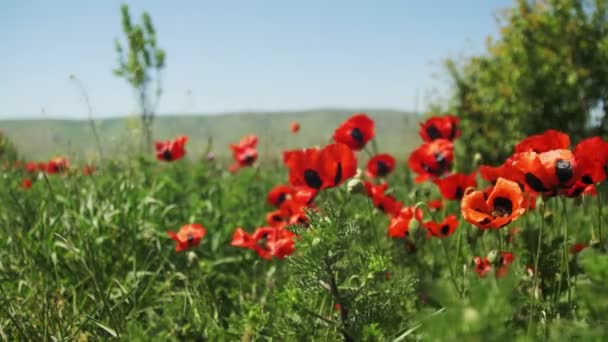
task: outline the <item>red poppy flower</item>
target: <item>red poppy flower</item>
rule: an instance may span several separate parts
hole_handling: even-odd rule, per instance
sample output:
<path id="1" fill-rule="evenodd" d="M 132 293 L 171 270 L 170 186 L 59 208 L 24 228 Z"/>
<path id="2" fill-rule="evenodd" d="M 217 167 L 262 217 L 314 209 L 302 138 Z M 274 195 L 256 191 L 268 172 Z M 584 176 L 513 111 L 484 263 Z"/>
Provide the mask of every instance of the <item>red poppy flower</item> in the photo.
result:
<path id="1" fill-rule="evenodd" d="M 585 184 L 593 184 L 601 182 L 606 179 L 606 172 L 608 169 L 608 142 L 606 142 L 601 138 L 596 136 L 582 140 L 573 150 L 574 155 L 580 167 L 581 179 Z"/>
<path id="2" fill-rule="evenodd" d="M 307 225 L 309 221 L 308 217 L 306 215 L 306 209 L 310 208 L 306 202 L 299 202 L 295 197 L 287 200 L 282 203 L 279 210 L 280 210 L 281 214 L 285 219 L 288 225 L 299 224 L 303 225 Z"/>
<path id="3" fill-rule="evenodd" d="M 579 168 L 576 160 L 570 150 L 560 149 L 541 153 L 531 152 L 527 152 L 519 153 L 514 156 L 513 166 L 523 173 L 526 184 L 533 191 L 547 195 L 554 195 L 560 190 L 569 188 L 575 184 L 580 178 Z"/>
<path id="4" fill-rule="evenodd" d="M 275 228 L 279 227 L 283 227 L 287 224 L 286 217 L 284 217 L 282 212 L 280 211 L 282 210 L 274 210 L 276 211 L 269 212 L 266 216 L 266 221 L 269 226 Z"/>
<path id="5" fill-rule="evenodd" d="M 287 151 L 283 153 L 283 158 L 284 164 L 289 168 L 289 180 L 291 185 L 296 186 L 303 186 L 314 189 L 319 190 L 336 186 L 355 175 L 357 163 L 354 153 L 349 147 L 343 144 L 337 143 L 328 145 L 322 149 L 311 148 L 302 150 Z"/>
<path id="6" fill-rule="evenodd" d="M 518 169 L 513 166 L 515 156 L 511 156 L 501 165 L 496 167 L 486 165 L 481 165 L 479 168 L 479 172 L 482 178 L 492 184 L 495 184 L 498 178 L 502 178 L 510 180 L 516 182 L 520 184 L 525 184 L 524 176 Z"/>
<path id="7" fill-rule="evenodd" d="M 477 226 L 482 229 L 492 228 L 497 229 L 501 228 L 518 218 L 526 211 L 523 205 L 523 197 L 521 189 L 517 183 L 501 178 L 499 178 L 495 186 L 486 192 L 482 191 L 472 191 L 464 196 L 461 203 L 461 211 L 463 216 L 466 221 Z"/>
<path id="8" fill-rule="evenodd" d="M 170 162 L 175 161 L 182 158 L 186 153 L 185 149 L 185 145 L 188 140 L 188 136 L 179 136 L 173 140 L 161 141 L 155 141 L 156 158 L 161 161 Z"/>
<path id="9" fill-rule="evenodd" d="M 394 169 L 395 165 L 395 158 L 389 154 L 377 154 L 369 160 L 367 164 L 366 171 L 367 176 L 371 178 L 388 176 Z"/>
<path id="10" fill-rule="evenodd" d="M 590 185 L 586 183 L 579 179 L 575 184 L 568 188 L 561 191 L 560 193 L 570 198 L 574 198 L 578 197 L 582 195 L 587 195 L 594 196 L 598 194 L 594 185 Z"/>
<path id="11" fill-rule="evenodd" d="M 507 275 L 509 267 L 513 261 L 514 261 L 515 257 L 513 253 L 501 251 L 499 254 L 498 267 L 496 271 L 496 278 L 502 278 Z"/>
<path id="12" fill-rule="evenodd" d="M 434 183 L 438 186 L 441 193 L 444 198 L 450 200 L 461 200 L 464 195 L 465 190 L 470 187 L 474 188 L 477 187 L 476 176 L 475 172 L 469 175 L 461 173 L 455 173 L 440 179 L 435 179 Z"/>
<path id="13" fill-rule="evenodd" d="M 393 196 L 384 194 L 387 189 L 388 185 L 387 183 L 379 184 L 374 184 L 370 182 L 366 181 L 364 184 L 366 191 L 367 195 L 372 199 L 374 206 L 383 212 L 391 216 L 398 216 L 400 212 L 402 207 L 402 203 L 396 200 Z"/>
<path id="14" fill-rule="evenodd" d="M 235 172 L 241 168 L 250 166 L 258 159 L 258 154 L 256 148 L 258 140 L 258 137 L 254 135 L 249 135 L 242 138 L 238 144 L 232 144 L 230 145 L 235 163 L 229 167 L 230 172 Z"/>
<path id="15" fill-rule="evenodd" d="M 425 222 L 423 226 L 427 229 L 429 235 L 432 236 L 442 238 L 447 237 L 453 234 L 456 229 L 458 225 L 458 218 L 454 215 L 448 215 L 444 220 L 440 222 L 436 222 L 432 221 Z"/>
<path id="16" fill-rule="evenodd" d="M 44 170 L 49 174 L 54 174 L 61 173 L 68 170 L 69 164 L 69 163 L 67 159 L 63 157 L 57 157 L 52 159 L 46 164 L 45 165 L 46 169 Z"/>
<path id="17" fill-rule="evenodd" d="M 22 180 L 21 188 L 28 189 L 32 187 L 32 181 L 28 178 L 26 178 Z"/>
<path id="18" fill-rule="evenodd" d="M 431 142 L 423 144 L 411 153 L 408 162 L 410 169 L 418 175 L 415 182 L 421 182 L 431 178 L 436 178 L 448 172 L 451 168 L 454 155 L 454 150 L 453 143 L 444 139 L 438 139 Z"/>
<path id="19" fill-rule="evenodd" d="M 420 124 L 421 127 L 419 133 L 424 142 L 430 142 L 437 139 L 445 139 L 453 142 L 460 134 L 458 127 L 459 120 L 456 116 L 449 114 L 450 115 L 432 117 Z"/>
<path id="20" fill-rule="evenodd" d="M 32 173 L 36 172 L 38 167 L 36 162 L 28 162 L 25 164 L 25 168 L 26 172 L 31 173 Z"/>
<path id="21" fill-rule="evenodd" d="M 253 249 L 257 244 L 256 240 L 248 233 L 241 228 L 239 226 L 235 231 L 232 238 L 231 245 L 236 247 L 247 248 Z"/>
<path id="22" fill-rule="evenodd" d="M 203 226 L 195 223 L 182 226 L 176 234 L 174 231 L 168 231 L 169 237 L 177 242 L 175 251 L 180 252 L 196 246 L 197 246 L 206 234 L 206 230 Z"/>
<path id="23" fill-rule="evenodd" d="M 290 123 L 290 131 L 295 134 L 296 133 L 298 133 L 300 129 L 300 124 L 297 122 L 295 121 Z"/>
<path id="24" fill-rule="evenodd" d="M 38 164 L 37 162 L 37 167 L 39 171 L 46 172 L 47 166 L 47 164 L 43 162 L 39 162 Z"/>
<path id="25" fill-rule="evenodd" d="M 317 191 L 313 189 L 305 187 L 293 187 L 289 185 L 277 185 L 267 193 L 267 200 L 269 204 L 273 206 L 278 207 L 285 201 L 290 199 L 294 199 L 300 203 L 311 204 L 311 203 L 316 195 Z"/>
<path id="26" fill-rule="evenodd" d="M 369 141 L 375 137 L 374 124 L 373 120 L 365 114 L 361 113 L 362 114 L 356 114 L 352 116 L 340 125 L 336 130 L 333 137 L 336 142 L 344 144 L 356 151 L 363 149 L 368 141 Z"/>
<path id="27" fill-rule="evenodd" d="M 257 228 L 251 236 L 241 228 L 237 228 L 233 236 L 231 244 L 232 246 L 251 249 L 255 250 L 258 255 L 263 258 L 269 260 L 273 257 L 281 259 L 293 253 L 295 249 L 295 243 L 293 239 L 295 235 L 287 229 L 268 227 Z"/>
<path id="28" fill-rule="evenodd" d="M 579 253 L 583 250 L 589 246 L 585 243 L 576 243 L 570 247 L 570 253 L 571 255 L 575 255 Z"/>
<path id="29" fill-rule="evenodd" d="M 415 219 L 420 222 L 421 222 L 423 218 L 423 211 L 418 207 L 414 213 L 414 207 L 405 207 L 400 211 L 398 215 L 392 217 L 389 225 L 388 232 L 389 237 L 398 238 L 402 238 L 406 237 L 409 231 L 409 227 L 411 219 Z"/>
<path id="30" fill-rule="evenodd" d="M 426 203 L 428 208 L 434 210 L 441 210 L 443 207 L 443 201 L 440 197 L 439 199 L 433 200 L 431 200 Z"/>
<path id="31" fill-rule="evenodd" d="M 474 257 L 473 261 L 475 265 L 474 271 L 475 271 L 480 278 L 487 276 L 487 275 L 492 269 L 492 265 L 488 259 L 487 257 L 482 258 L 480 257 Z"/>
<path id="32" fill-rule="evenodd" d="M 568 135 L 556 130 L 550 129 L 541 134 L 532 135 L 524 139 L 515 146 L 515 153 L 526 152 L 532 152 L 541 153 L 561 149 L 568 149 L 570 143 L 570 139 Z"/>
<path id="33" fill-rule="evenodd" d="M 90 165 L 85 165 L 83 168 L 82 172 L 84 176 L 88 176 L 93 174 L 95 171 L 96 170 L 94 166 Z"/>
<path id="34" fill-rule="evenodd" d="M 277 185 L 268 192 L 267 196 L 267 200 L 270 205 L 277 207 L 292 195 L 294 190 L 291 186 L 287 185 Z"/>

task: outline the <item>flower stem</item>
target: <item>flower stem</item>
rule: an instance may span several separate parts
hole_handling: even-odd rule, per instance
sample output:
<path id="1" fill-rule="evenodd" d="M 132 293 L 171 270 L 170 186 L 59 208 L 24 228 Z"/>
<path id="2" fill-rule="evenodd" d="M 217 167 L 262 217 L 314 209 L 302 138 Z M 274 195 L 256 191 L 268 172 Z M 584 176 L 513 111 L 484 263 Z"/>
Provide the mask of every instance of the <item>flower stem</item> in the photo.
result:
<path id="1" fill-rule="evenodd" d="M 538 270 L 542 244 L 542 237 L 544 225 L 545 203 L 543 203 L 539 211 L 541 221 L 538 236 L 537 248 L 534 262 L 533 279 L 533 285 L 531 293 L 531 300 L 529 317 L 528 324 L 528 335 L 530 332 L 531 324 L 535 307 L 536 291 L 538 285 L 539 279 L 539 270 Z"/>

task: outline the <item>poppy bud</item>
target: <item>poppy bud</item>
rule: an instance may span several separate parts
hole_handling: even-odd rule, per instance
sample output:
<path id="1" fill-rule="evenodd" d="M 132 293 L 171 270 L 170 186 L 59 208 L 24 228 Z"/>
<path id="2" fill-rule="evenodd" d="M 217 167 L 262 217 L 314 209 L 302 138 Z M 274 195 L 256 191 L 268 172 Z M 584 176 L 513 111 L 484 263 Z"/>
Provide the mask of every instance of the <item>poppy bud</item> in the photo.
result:
<path id="1" fill-rule="evenodd" d="M 492 264 L 496 263 L 498 259 L 498 254 L 496 250 L 493 250 L 489 252 L 487 256 L 488 261 Z"/>
<path id="2" fill-rule="evenodd" d="M 195 262 L 198 257 L 196 253 L 192 251 L 188 251 L 190 252 L 187 252 L 187 260 L 189 265 Z"/>
<path id="3" fill-rule="evenodd" d="M 477 166 L 481 164 L 482 160 L 482 155 L 478 152 L 474 154 L 473 160 L 474 166 Z"/>
<path id="4" fill-rule="evenodd" d="M 347 189 L 349 193 L 354 194 L 364 194 L 366 191 L 364 184 L 361 180 L 357 178 L 353 178 L 347 182 Z"/>
<path id="5" fill-rule="evenodd" d="M 479 314 L 477 310 L 471 307 L 465 307 L 462 313 L 463 320 L 466 324 L 470 324 L 471 325 L 476 324 L 479 320 Z"/>

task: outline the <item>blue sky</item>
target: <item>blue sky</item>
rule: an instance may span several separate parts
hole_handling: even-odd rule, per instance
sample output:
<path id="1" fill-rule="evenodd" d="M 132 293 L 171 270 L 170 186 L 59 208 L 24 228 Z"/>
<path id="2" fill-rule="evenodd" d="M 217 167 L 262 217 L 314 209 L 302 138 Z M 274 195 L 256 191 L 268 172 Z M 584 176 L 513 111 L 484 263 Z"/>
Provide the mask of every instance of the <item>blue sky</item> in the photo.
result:
<path id="1" fill-rule="evenodd" d="M 419 108 L 423 108 L 427 97 L 435 90 L 445 94 L 447 87 L 446 77 L 433 77 L 442 74 L 443 58 L 464 56 L 483 51 L 486 35 L 496 35 L 497 28 L 494 17 L 497 10 L 512 5 L 512 0 L 423 1 L 393 0 L 314 0 L 300 1 L 278 0 L 205 0 L 201 1 L 128 1 L 133 16 L 138 17 L 144 7 L 150 12 L 158 32 L 159 45 L 167 51 L 167 66 L 164 72 L 164 92 L 159 113 L 208 113 L 267 110 L 280 111 L 325 107 L 414 109 L 417 95 Z M 132 114 L 136 108 L 130 89 L 124 80 L 116 78 L 111 71 L 116 62 L 113 39 L 120 36 L 120 1 L 44 0 L 4 0 L 0 14 L 0 41 L 2 45 L 2 62 L 0 66 L 0 118 L 38 117 L 83 118 L 88 114 L 78 90 L 68 77 L 73 73 L 86 85 L 97 118 Z"/>

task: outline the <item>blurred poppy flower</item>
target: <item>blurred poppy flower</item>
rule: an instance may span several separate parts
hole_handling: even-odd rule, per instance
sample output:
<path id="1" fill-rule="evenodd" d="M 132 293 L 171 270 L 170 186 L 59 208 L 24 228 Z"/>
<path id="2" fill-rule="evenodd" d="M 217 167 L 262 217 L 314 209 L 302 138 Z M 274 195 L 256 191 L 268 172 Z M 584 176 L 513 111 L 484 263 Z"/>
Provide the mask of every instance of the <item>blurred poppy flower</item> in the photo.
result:
<path id="1" fill-rule="evenodd" d="M 295 134 L 296 133 L 298 133 L 300 129 L 300 124 L 297 122 L 295 121 L 290 123 L 290 131 Z"/>
<path id="2" fill-rule="evenodd" d="M 462 173 L 455 173 L 445 177 L 436 179 L 435 178 L 434 183 L 438 186 L 443 198 L 450 200 L 461 200 L 464 195 L 465 190 L 468 188 L 473 188 L 477 187 L 476 176 L 475 172 L 469 175 Z"/>
<path id="3" fill-rule="evenodd" d="M 293 188 L 288 185 L 277 185 L 268 192 L 267 196 L 267 200 L 270 205 L 277 207 L 287 199 L 293 194 Z"/>
<path id="4" fill-rule="evenodd" d="M 258 141 L 258 137 L 254 135 L 248 135 L 243 137 L 238 144 L 231 144 L 230 147 L 232 151 L 233 157 L 235 161 L 229 168 L 230 172 L 235 172 L 241 168 L 250 166 L 257 160 L 258 154 L 256 148 Z"/>
<path id="5" fill-rule="evenodd" d="M 408 165 L 412 171 L 419 175 L 418 176 L 415 182 L 422 182 L 430 178 L 437 178 L 448 172 L 451 168 L 454 155 L 454 150 L 453 143 L 444 139 L 438 139 L 431 142 L 423 144 L 411 153 L 408 160 Z"/>
<path id="6" fill-rule="evenodd" d="M 246 232 L 241 228 L 237 228 L 233 236 L 231 244 L 233 246 L 255 250 L 258 255 L 263 258 L 269 260 L 273 257 L 281 259 L 293 253 L 295 249 L 294 234 L 288 230 L 283 228 L 265 227 L 260 227 L 251 235 Z"/>
<path id="7" fill-rule="evenodd" d="M 502 165 L 496 167 L 487 165 L 481 165 L 479 168 L 479 172 L 481 177 L 492 184 L 495 184 L 498 178 L 502 178 L 510 180 L 518 183 L 523 185 L 525 182 L 523 173 L 513 166 L 514 157 L 510 156 Z"/>
<path id="8" fill-rule="evenodd" d="M 551 196 L 556 194 L 558 191 L 572 187 L 580 177 L 578 165 L 574 156 L 570 150 L 560 149 L 541 153 L 531 152 L 527 152 L 519 153 L 514 156 L 513 166 L 523 173 L 526 185 L 532 190 L 536 192 Z"/>
<path id="9" fill-rule="evenodd" d="M 389 154 L 377 154 L 370 159 L 367 164 L 366 171 L 367 176 L 371 178 L 382 177 L 386 176 L 391 173 L 394 169 L 395 165 L 395 158 Z"/>
<path id="10" fill-rule="evenodd" d="M 303 186 L 317 190 L 338 186 L 343 182 L 356 174 L 357 161 L 353 152 L 348 146 L 340 143 L 326 145 L 323 149 L 312 148 L 300 150 L 287 151 L 283 153 L 283 158 L 284 164 L 289 168 L 289 180 L 291 185 L 296 186 Z"/>
<path id="11" fill-rule="evenodd" d="M 395 216 L 399 215 L 402 207 L 402 203 L 396 200 L 393 196 L 384 194 L 388 187 L 388 184 L 385 183 L 381 184 L 374 184 L 370 182 L 366 181 L 364 185 L 367 194 L 372 200 L 374 206 L 383 212 L 391 216 Z"/>
<path id="12" fill-rule="evenodd" d="M 437 210 L 441 210 L 443 207 L 443 201 L 440 197 L 439 199 L 431 200 L 426 203 L 428 208 L 430 209 Z"/>
<path id="13" fill-rule="evenodd" d="M 28 162 L 25 164 L 25 168 L 26 172 L 31 173 L 33 173 L 37 171 L 38 167 L 37 163 L 33 162 Z"/>
<path id="14" fill-rule="evenodd" d="M 24 189 L 28 189 L 32 187 L 32 181 L 28 178 L 26 178 L 22 180 L 21 187 Z"/>
<path id="15" fill-rule="evenodd" d="M 487 275 L 492 269 L 492 265 L 488 259 L 487 257 L 474 257 L 473 262 L 475 266 L 474 270 L 480 278 L 487 276 Z"/>
<path id="16" fill-rule="evenodd" d="M 362 113 L 353 115 L 344 122 L 335 130 L 333 138 L 338 143 L 344 144 L 356 151 L 363 149 L 367 143 L 369 141 L 375 137 L 374 122 L 366 114 Z"/>
<path id="17" fill-rule="evenodd" d="M 511 265 L 515 258 L 515 256 L 513 253 L 501 251 L 500 253 L 499 251 L 498 267 L 496 271 L 496 278 L 501 278 L 505 277 L 508 273 L 509 266 Z"/>
<path id="18" fill-rule="evenodd" d="M 282 210 L 275 210 L 271 212 L 269 212 L 266 216 L 266 221 L 269 226 L 274 228 L 278 227 L 282 227 L 286 225 L 287 224 L 286 219 L 281 211 Z"/>
<path id="19" fill-rule="evenodd" d="M 428 230 L 428 235 L 441 238 L 447 237 L 453 234 L 456 229 L 458 225 L 458 218 L 454 215 L 448 215 L 444 220 L 440 222 L 428 221 L 422 225 Z"/>
<path id="20" fill-rule="evenodd" d="M 568 149 L 570 144 L 570 139 L 568 135 L 557 130 L 549 129 L 543 133 L 529 136 L 518 143 L 515 147 L 515 153 L 526 152 L 532 152 L 541 153 L 561 149 Z"/>
<path id="21" fill-rule="evenodd" d="M 85 176 L 87 176 L 92 175 L 95 171 L 96 170 L 94 166 L 90 165 L 85 165 L 82 170 L 82 174 Z"/>
<path id="22" fill-rule="evenodd" d="M 460 135 L 460 131 L 458 127 L 459 120 L 455 115 L 448 114 L 448 115 L 432 117 L 420 124 L 421 127 L 419 133 L 424 142 L 430 142 L 437 139 L 445 139 L 450 141 L 454 141 Z"/>
<path id="23" fill-rule="evenodd" d="M 580 167 L 581 181 L 586 184 L 593 184 L 601 182 L 605 180 L 608 163 L 608 143 L 601 138 L 596 136 L 582 140 L 580 143 L 575 146 L 573 153 Z"/>
<path id="24" fill-rule="evenodd" d="M 573 245 L 572 245 L 569 250 L 571 255 L 575 255 L 579 253 L 583 250 L 589 246 L 585 243 L 577 243 Z"/>
<path id="25" fill-rule="evenodd" d="M 487 191 L 472 191 L 464 196 L 461 203 L 461 211 L 463 216 L 466 221 L 482 229 L 492 228 L 497 229 L 504 227 L 521 216 L 525 211 L 523 204 L 523 195 L 521 189 L 517 183 L 501 178 L 499 178 L 495 186 Z"/>
<path id="26" fill-rule="evenodd" d="M 173 140 L 161 141 L 155 141 L 156 158 L 161 161 L 170 162 L 178 160 L 182 158 L 186 153 L 185 149 L 185 145 L 188 140 L 188 136 L 179 136 Z"/>
<path id="27" fill-rule="evenodd" d="M 37 162 L 37 167 L 39 171 L 46 172 L 47 166 L 48 165 L 44 162 L 39 162 L 38 164 Z"/>
<path id="28" fill-rule="evenodd" d="M 50 174 L 54 174 L 61 173 L 67 171 L 68 167 L 69 167 L 69 163 L 67 159 L 63 157 L 55 157 L 45 164 L 45 169 L 46 173 Z"/>
<path id="29" fill-rule="evenodd" d="M 182 226 L 176 234 L 174 231 L 168 231 L 169 237 L 177 242 L 176 249 L 174 249 L 178 252 L 183 251 L 193 247 L 197 246 L 206 234 L 206 230 L 203 226 L 199 224 L 194 223 Z"/>
<path id="30" fill-rule="evenodd" d="M 423 218 L 423 211 L 418 207 L 414 213 L 414 207 L 406 207 L 400 210 L 398 215 L 392 217 L 389 224 L 388 233 L 389 237 L 396 238 L 402 238 L 406 237 L 409 231 L 411 219 L 415 219 L 419 222 L 421 222 Z"/>

